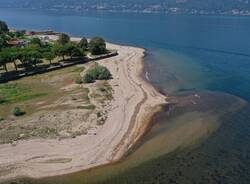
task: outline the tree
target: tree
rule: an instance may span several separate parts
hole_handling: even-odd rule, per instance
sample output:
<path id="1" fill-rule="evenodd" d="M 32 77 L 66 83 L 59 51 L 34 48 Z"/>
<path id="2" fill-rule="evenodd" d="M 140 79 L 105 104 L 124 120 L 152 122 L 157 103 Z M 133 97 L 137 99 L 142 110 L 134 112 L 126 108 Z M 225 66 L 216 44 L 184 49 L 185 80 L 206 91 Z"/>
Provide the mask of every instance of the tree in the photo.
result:
<path id="1" fill-rule="evenodd" d="M 1 66 L 3 66 L 6 72 L 8 72 L 7 65 L 7 64 L 12 62 L 11 56 L 9 52 L 7 51 L 1 51 L 0 54 L 0 62 Z"/>
<path id="2" fill-rule="evenodd" d="M 42 57 L 42 54 L 37 50 L 30 50 L 29 52 L 28 50 L 27 57 L 28 55 L 27 59 L 29 60 L 27 60 L 28 64 L 30 64 L 36 67 L 37 64 Z"/>
<path id="3" fill-rule="evenodd" d="M 12 62 L 14 66 L 16 71 L 18 70 L 18 68 L 16 62 L 16 61 L 18 57 L 17 53 L 18 54 L 19 53 L 14 52 L 10 52 L 8 53 L 9 55 L 9 62 Z"/>
<path id="4" fill-rule="evenodd" d="M 68 43 L 69 43 L 70 39 L 70 38 L 67 34 L 63 33 L 61 34 L 60 35 L 58 39 L 58 43 L 61 45 L 64 45 Z"/>
<path id="5" fill-rule="evenodd" d="M 0 20 L 0 32 L 8 32 L 9 30 L 8 26 L 5 22 Z"/>
<path id="6" fill-rule="evenodd" d="M 105 40 L 103 38 L 99 37 L 95 37 L 91 39 L 89 43 L 89 49 L 91 53 L 92 54 L 94 55 L 103 54 L 107 52 Z"/>
<path id="7" fill-rule="evenodd" d="M 39 45 L 37 46 L 42 47 L 42 40 L 41 42 L 40 38 L 34 37 L 36 38 L 31 39 L 30 44 L 35 45 Z"/>
<path id="8" fill-rule="evenodd" d="M 17 70 L 17 66 L 16 62 L 17 58 L 17 54 L 16 52 L 12 52 L 12 50 L 10 49 L 6 49 L 0 52 L 0 63 L 1 63 L 0 65 L 4 67 L 5 71 L 8 72 L 7 65 L 9 63 L 15 64 L 14 65 L 16 72 Z"/>
<path id="9" fill-rule="evenodd" d="M 6 67 L 7 63 L 3 55 L 3 53 L 0 53 L 0 66 L 1 66 L 6 70 L 4 71 L 8 72 L 7 65 Z"/>
<path id="10" fill-rule="evenodd" d="M 53 48 L 53 51 L 56 56 L 64 58 L 62 59 L 65 60 L 65 56 L 67 55 L 67 50 L 66 46 L 57 44 L 55 44 Z"/>
<path id="11" fill-rule="evenodd" d="M 65 45 L 66 54 L 68 57 L 69 55 L 71 59 L 74 57 L 79 57 L 83 55 L 83 54 L 79 48 L 78 48 L 76 44 L 72 43 L 69 43 Z"/>
<path id="12" fill-rule="evenodd" d="M 50 51 L 51 52 L 47 52 L 43 53 L 43 57 L 48 61 L 49 61 L 50 65 L 52 64 L 52 60 L 55 58 L 55 54 L 54 53 Z"/>
<path id="13" fill-rule="evenodd" d="M 88 46 L 88 40 L 84 37 L 83 37 L 78 44 L 78 45 L 82 50 L 83 48 L 83 51 L 87 50 Z"/>
<path id="14" fill-rule="evenodd" d="M 5 38 L 4 37 L 0 37 L 0 52 L 5 46 L 6 48 L 6 43 L 7 45 Z"/>

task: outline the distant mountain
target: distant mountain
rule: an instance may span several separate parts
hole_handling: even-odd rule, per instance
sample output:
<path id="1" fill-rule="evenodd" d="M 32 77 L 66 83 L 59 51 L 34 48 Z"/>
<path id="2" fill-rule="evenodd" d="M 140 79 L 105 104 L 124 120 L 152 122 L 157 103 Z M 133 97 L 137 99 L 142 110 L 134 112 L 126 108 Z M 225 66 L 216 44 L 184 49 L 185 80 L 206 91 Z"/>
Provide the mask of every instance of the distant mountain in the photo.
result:
<path id="1" fill-rule="evenodd" d="M 67 9 L 71 9 L 77 11 L 94 11 L 98 10 L 107 11 L 146 12 L 158 12 L 173 13 L 177 14 L 181 13 L 190 14 L 231 14 L 250 15 L 250 0 L 0 0 L 0 8 L 18 8 L 39 9 L 54 10 Z"/>

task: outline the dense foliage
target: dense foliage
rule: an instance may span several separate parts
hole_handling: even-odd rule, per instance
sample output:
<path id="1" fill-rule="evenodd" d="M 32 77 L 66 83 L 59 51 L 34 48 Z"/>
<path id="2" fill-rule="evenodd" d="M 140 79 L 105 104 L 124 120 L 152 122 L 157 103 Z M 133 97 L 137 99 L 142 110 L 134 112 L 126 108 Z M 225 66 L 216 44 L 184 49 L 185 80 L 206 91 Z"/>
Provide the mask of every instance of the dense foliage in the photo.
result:
<path id="1" fill-rule="evenodd" d="M 79 47 L 84 50 L 87 50 L 88 46 L 88 40 L 84 37 L 83 37 L 78 44 Z"/>
<path id="2" fill-rule="evenodd" d="M 91 39 L 89 43 L 89 49 L 91 53 L 92 54 L 94 55 L 103 54 L 107 52 L 105 40 L 103 38 L 99 37 L 95 37 Z"/>
<path id="3" fill-rule="evenodd" d="M 67 34 L 63 33 L 59 36 L 58 42 L 59 44 L 64 45 L 70 42 L 70 38 Z"/>
<path id="4" fill-rule="evenodd" d="M 5 22 L 0 20 L 0 33 L 4 32 L 8 32 L 9 30 L 9 29 L 6 23 Z"/>
<path id="5" fill-rule="evenodd" d="M 75 57 L 77 58 L 85 56 L 85 54 L 89 52 L 95 55 L 106 53 L 106 45 L 105 40 L 99 37 L 92 38 L 89 44 L 86 38 L 82 38 L 79 43 L 73 42 L 70 41 L 70 37 L 66 34 L 61 34 L 56 42 L 50 41 L 44 41 L 37 37 L 25 37 L 24 32 L 20 31 L 14 32 L 8 32 L 8 27 L 3 21 L 0 21 L 3 23 L 2 30 L 6 30 L 7 32 L 2 32 L 0 35 L 0 67 L 3 67 L 6 72 L 8 72 L 8 64 L 13 64 L 15 70 L 18 71 L 18 67 L 20 66 L 25 69 L 31 69 L 36 68 L 38 63 L 44 62 L 44 60 L 49 61 L 50 66 L 56 57 L 60 57 L 64 60 Z M 13 45 L 9 45 L 11 41 Z M 104 76 L 100 78 L 106 78 Z"/>
<path id="6" fill-rule="evenodd" d="M 95 81 L 96 80 L 107 80 L 111 78 L 111 74 L 109 70 L 105 67 L 103 66 L 98 65 L 94 66 L 95 67 L 89 69 L 84 76 L 83 81 L 85 83 L 91 83 Z"/>

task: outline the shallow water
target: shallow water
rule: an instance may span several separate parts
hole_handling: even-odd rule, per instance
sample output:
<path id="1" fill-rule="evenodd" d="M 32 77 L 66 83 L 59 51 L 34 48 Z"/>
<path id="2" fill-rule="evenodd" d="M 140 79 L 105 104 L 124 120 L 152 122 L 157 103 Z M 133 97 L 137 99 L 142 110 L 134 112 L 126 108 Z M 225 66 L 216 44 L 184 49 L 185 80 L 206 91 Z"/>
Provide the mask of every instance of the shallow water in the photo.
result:
<path id="1" fill-rule="evenodd" d="M 197 145 L 204 143 L 208 137 L 214 134 L 221 124 L 221 119 L 229 114 L 234 113 L 244 108 L 247 104 L 246 102 L 234 96 L 221 93 L 207 92 L 204 92 L 178 96 L 177 100 L 178 104 L 172 104 L 165 107 L 162 112 L 156 115 L 153 120 L 156 124 L 152 127 L 151 131 L 147 134 L 136 148 L 123 160 L 121 162 L 86 171 L 79 172 L 58 177 L 53 177 L 37 180 L 28 181 L 32 183 L 46 183 L 50 184 L 55 183 L 69 184 L 76 183 L 125 183 L 129 179 L 130 183 L 138 182 L 135 173 L 139 175 L 142 181 L 147 181 L 149 176 L 146 172 L 137 172 L 142 169 L 149 169 L 144 165 L 158 159 L 174 152 L 181 152 L 187 149 L 197 149 Z M 163 172 L 168 171 L 169 168 L 165 167 L 158 168 Z M 154 169 L 149 174 L 155 174 Z M 151 168 L 152 170 L 155 166 Z"/>
<path id="2" fill-rule="evenodd" d="M 133 14 L 99 13 L 76 14 L 69 12 L 41 12 L 13 10 L 0 10 L 0 18 L 8 21 L 10 25 L 18 28 L 43 29 L 51 28 L 57 31 L 64 31 L 76 35 L 83 35 L 88 36 L 101 35 L 109 40 L 118 43 L 135 45 L 147 48 L 147 56 L 145 60 L 145 69 L 148 79 L 163 92 L 174 97 L 179 103 L 167 107 L 154 118 L 152 130 L 143 139 L 141 143 L 122 161 L 116 164 L 73 174 L 39 180 L 27 181 L 33 183 L 93 183 L 97 182 L 104 183 L 207 183 L 250 183 L 250 108 L 248 104 L 250 100 L 250 17 L 186 16 L 175 16 L 159 14 Z"/>

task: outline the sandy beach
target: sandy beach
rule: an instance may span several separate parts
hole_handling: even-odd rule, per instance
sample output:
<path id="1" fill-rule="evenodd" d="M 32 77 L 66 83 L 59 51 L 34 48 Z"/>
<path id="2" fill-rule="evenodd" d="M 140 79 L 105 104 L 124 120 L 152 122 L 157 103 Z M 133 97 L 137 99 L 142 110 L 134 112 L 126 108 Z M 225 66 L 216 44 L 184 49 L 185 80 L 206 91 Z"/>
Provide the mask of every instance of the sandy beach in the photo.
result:
<path id="1" fill-rule="evenodd" d="M 161 109 L 161 105 L 166 103 L 166 97 L 158 92 L 147 82 L 141 77 L 143 70 L 144 49 L 126 46 L 122 46 L 113 44 L 107 44 L 107 49 L 114 49 L 118 51 L 118 56 L 105 59 L 98 61 L 98 63 L 107 67 L 112 74 L 113 78 L 109 83 L 113 89 L 113 99 L 111 102 L 111 109 L 109 110 L 105 124 L 96 130 L 95 134 L 91 135 L 82 135 L 78 137 L 70 139 L 61 139 L 63 140 L 53 139 L 48 140 L 42 139 L 38 139 L 23 141 L 19 141 L 16 145 L 10 144 L 6 144 L 0 145 L 0 181 L 6 180 L 17 177 L 29 177 L 38 178 L 64 174 L 78 171 L 113 162 L 122 158 L 125 154 L 143 134 L 152 116 Z M 72 38 L 72 40 L 78 40 L 78 38 Z"/>

